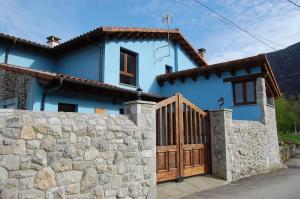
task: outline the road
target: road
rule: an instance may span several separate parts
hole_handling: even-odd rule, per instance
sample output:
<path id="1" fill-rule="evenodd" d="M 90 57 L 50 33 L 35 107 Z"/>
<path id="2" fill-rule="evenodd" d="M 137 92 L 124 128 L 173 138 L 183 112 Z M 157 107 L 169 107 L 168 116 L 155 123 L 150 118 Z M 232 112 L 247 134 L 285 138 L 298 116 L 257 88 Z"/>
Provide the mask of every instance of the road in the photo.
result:
<path id="1" fill-rule="evenodd" d="M 274 173 L 261 175 L 252 177 L 235 182 L 230 184 L 206 191 L 197 193 L 184 197 L 184 199 L 194 199 L 198 198 L 203 199 L 235 199 L 233 198 L 242 199 L 300 199 L 300 150 L 297 149 L 296 156 L 287 163 L 288 168 L 282 169 Z"/>

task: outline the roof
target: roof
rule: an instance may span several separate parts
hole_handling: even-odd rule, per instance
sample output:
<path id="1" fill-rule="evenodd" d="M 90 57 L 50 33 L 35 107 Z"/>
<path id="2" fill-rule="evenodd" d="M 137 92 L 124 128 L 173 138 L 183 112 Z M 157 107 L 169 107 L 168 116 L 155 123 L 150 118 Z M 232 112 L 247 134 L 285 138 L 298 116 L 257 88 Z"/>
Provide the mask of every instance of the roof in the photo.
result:
<path id="1" fill-rule="evenodd" d="M 210 74 L 215 74 L 221 78 L 223 72 L 229 71 L 235 77 L 235 71 L 243 69 L 249 74 L 251 68 L 259 66 L 263 67 L 262 73 L 266 78 L 270 86 L 276 97 L 282 96 L 274 75 L 265 54 L 261 54 L 256 56 L 225 62 L 211 65 L 204 67 L 190 69 L 166 74 L 158 75 L 156 78 L 159 85 L 163 85 L 165 81 L 172 83 L 173 81 L 178 79 L 184 82 L 184 78 L 191 78 L 196 81 L 197 76 L 201 75 L 208 79 Z"/>
<path id="2" fill-rule="evenodd" d="M 124 97 L 130 99 L 136 99 L 137 95 L 136 91 L 127 89 L 104 83 L 92 80 L 85 79 L 64 74 L 57 73 L 44 71 L 28 68 L 8 64 L 0 63 L 0 69 L 16 73 L 25 74 L 36 78 L 40 80 L 45 84 L 49 85 L 56 81 L 62 81 L 65 88 L 75 89 L 76 88 L 82 87 L 82 91 L 83 90 L 87 92 L 91 90 L 88 89 L 94 89 L 94 91 L 102 92 L 99 94 L 106 94 L 110 96 L 118 97 L 119 98 Z M 141 97 L 144 100 L 154 101 L 157 102 L 162 100 L 166 98 L 164 97 L 143 92 Z M 73 86 L 76 85 L 76 87 Z"/>
<path id="3" fill-rule="evenodd" d="M 97 41 L 105 39 L 121 39 L 119 38 L 128 39 L 151 39 L 168 38 L 168 34 L 171 40 L 181 45 L 181 46 L 198 66 L 202 66 L 207 65 L 206 61 L 203 59 L 181 33 L 178 29 L 174 29 L 166 30 L 168 29 L 146 28 L 120 27 L 100 27 L 88 32 L 83 34 L 68 41 L 62 43 L 52 48 L 38 43 L 16 37 L 0 33 L 0 39 L 7 40 L 27 46 L 43 50 L 51 51 L 55 54 L 60 54 L 64 52 L 73 50 L 92 43 L 95 44 Z"/>

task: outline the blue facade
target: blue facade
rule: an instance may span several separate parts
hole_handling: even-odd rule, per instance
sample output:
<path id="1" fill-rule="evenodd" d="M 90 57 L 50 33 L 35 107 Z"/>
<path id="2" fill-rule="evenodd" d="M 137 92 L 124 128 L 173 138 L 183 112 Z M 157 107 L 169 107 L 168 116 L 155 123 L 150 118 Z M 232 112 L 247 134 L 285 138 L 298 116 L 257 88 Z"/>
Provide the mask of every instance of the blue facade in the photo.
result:
<path id="1" fill-rule="evenodd" d="M 160 87 L 155 79 L 157 75 L 164 74 L 166 65 L 170 66 L 174 72 L 197 67 L 197 65 L 178 44 L 171 43 L 170 47 L 167 40 L 107 40 L 103 44 L 95 45 L 88 45 L 79 49 L 63 54 L 56 58 L 54 58 L 44 53 L 18 47 L 11 48 L 9 52 L 8 59 L 9 64 L 37 69 L 45 71 L 51 71 L 91 80 L 100 81 L 127 89 L 136 90 L 138 85 L 146 92 L 167 97 L 171 96 L 178 92 L 182 93 L 184 97 L 201 108 L 205 110 L 218 108 L 217 100 L 222 96 L 225 100 L 224 108 L 233 109 L 233 119 L 259 120 L 262 113 L 261 107 L 257 105 L 234 106 L 233 101 L 232 84 L 229 82 L 223 82 L 223 78 L 231 77 L 230 73 L 222 73 L 222 79 L 211 73 L 209 80 L 202 76 L 198 76 L 197 81 L 187 78 L 184 83 L 176 79 L 173 84 L 166 82 Z M 57 112 L 59 103 L 77 104 L 78 108 L 78 112 L 89 113 L 95 113 L 95 109 L 107 109 L 108 113 L 118 114 L 123 102 L 119 101 L 114 104 L 112 99 L 101 95 L 93 95 L 85 93 L 78 93 L 62 90 L 51 93 L 46 93 L 45 102 L 45 111 L 52 111 Z M 137 87 L 120 84 L 120 49 L 125 49 L 133 52 L 137 54 Z M 34 81 L 28 91 L 28 101 L 27 108 L 38 112 L 41 108 L 42 97 L 44 92 L 40 84 Z M 4 62 L 5 52 L 6 45 L 0 42 L 0 63 Z M 261 72 L 260 66 L 251 70 L 252 74 Z M 247 75 L 245 71 L 241 70 L 236 72 L 237 76 Z"/>
<path id="2" fill-rule="evenodd" d="M 100 79 L 99 75 L 100 73 L 100 52 L 99 47 L 91 45 L 80 49 L 75 51 L 70 52 L 60 57 L 57 64 L 57 72 L 87 79 L 99 81 Z"/>
<path id="3" fill-rule="evenodd" d="M 164 84 L 161 88 L 161 94 L 165 96 L 171 96 L 178 92 L 180 92 L 183 96 L 196 105 L 203 109 L 210 110 L 214 110 L 219 108 L 217 102 L 220 97 L 223 97 L 225 101 L 224 108 L 233 109 L 233 119 L 259 120 L 261 116 L 261 107 L 258 105 L 247 105 L 235 106 L 233 103 L 233 90 L 231 82 L 223 82 L 223 78 L 231 77 L 230 73 L 226 72 L 222 74 L 222 78 L 217 77 L 215 74 L 210 75 L 209 79 L 206 79 L 202 76 L 198 76 L 197 81 L 193 81 L 191 78 L 187 78 L 183 84 L 180 80 L 174 81 L 172 86 L 170 83 L 166 82 Z M 261 69 L 257 67 L 251 70 L 251 74 L 259 73 Z M 245 75 L 246 72 L 242 70 L 236 71 L 236 75 L 239 76 Z"/>
<path id="4" fill-rule="evenodd" d="M 8 59 L 8 63 L 14 65 L 19 66 L 48 71 L 52 71 L 55 72 L 56 70 L 56 60 L 49 56 L 44 53 L 35 51 L 27 50 L 23 48 L 17 47 L 11 47 L 9 51 Z"/>
<path id="5" fill-rule="evenodd" d="M 157 75 L 165 73 L 165 66 L 167 65 L 172 67 L 173 71 L 177 71 L 196 67 L 196 65 L 186 54 L 178 45 L 171 44 L 170 48 L 166 46 L 169 44 L 166 40 L 130 41 L 120 41 L 114 40 L 106 42 L 105 49 L 105 53 L 104 82 L 122 87 L 129 89 L 135 90 L 137 88 L 120 84 L 119 76 L 120 64 L 120 50 L 121 48 L 129 50 L 137 53 L 138 64 L 137 67 L 138 74 L 137 80 L 137 84 L 146 92 L 156 94 L 160 94 L 160 89 L 155 79 Z M 116 74 L 118 75 L 111 75 Z"/>

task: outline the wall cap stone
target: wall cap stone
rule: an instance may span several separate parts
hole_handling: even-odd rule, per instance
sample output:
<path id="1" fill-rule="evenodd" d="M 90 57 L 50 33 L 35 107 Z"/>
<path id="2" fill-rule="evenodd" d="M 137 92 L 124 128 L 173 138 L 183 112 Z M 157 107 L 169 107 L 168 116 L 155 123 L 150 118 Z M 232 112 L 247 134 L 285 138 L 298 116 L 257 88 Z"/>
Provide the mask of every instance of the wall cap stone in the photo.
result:
<path id="1" fill-rule="evenodd" d="M 226 112 L 224 111 L 233 112 L 233 110 L 231 109 L 212 109 L 214 110 L 209 110 L 209 112 L 224 112 L 222 111 Z"/>
<path id="2" fill-rule="evenodd" d="M 135 100 L 133 101 L 126 102 L 122 103 L 125 105 L 138 104 L 144 104 L 155 105 L 156 103 L 157 102 L 145 101 L 139 100 Z"/>

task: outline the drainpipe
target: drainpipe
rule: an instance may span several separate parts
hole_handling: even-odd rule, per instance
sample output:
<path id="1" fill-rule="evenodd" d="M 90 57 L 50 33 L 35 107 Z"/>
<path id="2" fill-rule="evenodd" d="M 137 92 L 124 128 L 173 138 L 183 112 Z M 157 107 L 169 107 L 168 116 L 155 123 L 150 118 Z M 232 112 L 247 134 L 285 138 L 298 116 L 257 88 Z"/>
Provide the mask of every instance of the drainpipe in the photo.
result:
<path id="1" fill-rule="evenodd" d="M 5 50 L 5 54 L 4 63 L 7 64 L 8 64 L 8 59 L 9 53 L 11 48 L 15 47 L 16 43 L 16 39 L 14 39 L 13 42 L 13 44 L 8 45 Z"/>
<path id="2" fill-rule="evenodd" d="M 7 46 L 9 47 L 6 47 L 5 51 L 5 55 L 4 62 L 6 64 L 8 64 L 8 57 L 11 46 Z"/>
<path id="3" fill-rule="evenodd" d="M 49 89 L 44 86 L 43 87 L 43 91 L 41 100 L 41 104 L 40 111 L 44 111 L 45 109 L 45 107 L 46 95 L 54 92 L 58 90 L 62 87 L 63 81 L 63 79 L 61 78 L 59 78 L 59 85 L 55 87 L 51 88 L 49 88 Z"/>
<path id="4" fill-rule="evenodd" d="M 100 53 L 99 58 L 99 80 L 100 82 L 104 82 L 104 74 L 103 76 L 104 70 L 104 47 L 102 46 L 104 46 L 103 42 L 102 44 L 98 44 L 96 45 L 99 49 Z"/>
<path id="5" fill-rule="evenodd" d="M 89 43 L 97 47 L 98 49 L 99 47 L 99 66 L 98 64 L 99 71 L 99 82 L 104 82 L 104 58 L 103 53 L 104 55 L 104 48 L 105 42 L 101 41 L 100 44 L 97 42 L 96 42 L 93 40 L 88 36 L 87 35 L 86 39 L 91 42 Z"/>

